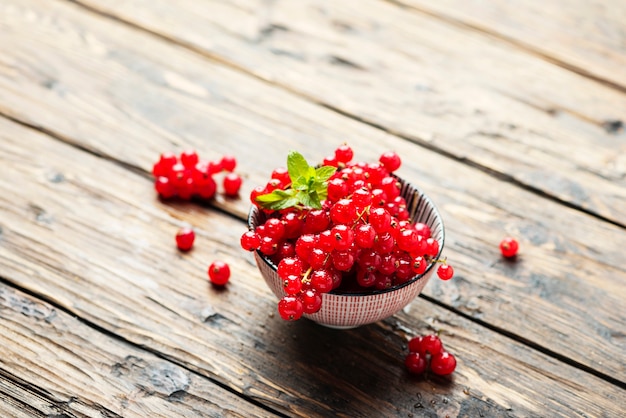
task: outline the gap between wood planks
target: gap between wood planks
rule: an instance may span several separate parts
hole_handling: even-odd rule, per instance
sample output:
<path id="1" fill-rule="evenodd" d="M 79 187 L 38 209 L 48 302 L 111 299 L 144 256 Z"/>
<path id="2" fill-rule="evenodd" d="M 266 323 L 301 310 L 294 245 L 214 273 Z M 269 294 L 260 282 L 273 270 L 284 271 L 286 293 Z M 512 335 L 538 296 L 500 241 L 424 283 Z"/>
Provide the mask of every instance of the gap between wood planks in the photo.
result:
<path id="1" fill-rule="evenodd" d="M 4 277 L 0 276 L 0 283 L 34 298 L 38 299 L 69 315 L 77 320 L 81 323 L 93 329 L 106 336 L 129 345 L 135 348 L 152 354 L 160 359 L 170 362 L 180 367 L 193 375 L 206 380 L 215 385 L 231 393 L 253 405 L 273 414 L 280 417 L 287 418 L 288 416 L 281 412 L 277 411 L 262 403 L 237 391 L 225 384 L 206 375 L 200 373 L 192 368 L 188 367 L 185 363 L 181 362 L 175 357 L 170 357 L 148 346 L 135 343 L 78 315 L 53 299 L 17 285 Z M 47 397 L 44 390 L 30 383 L 11 379 L 22 386 L 25 385 L 39 396 L 49 400 L 52 404 L 57 402 Z M 4 375 L 7 371 L 0 369 L 0 376 Z M 113 416 L 119 416 L 111 411 L 105 410 Z M 60 139 L 52 136 L 51 136 L 55 141 Z"/>
<path id="2" fill-rule="evenodd" d="M 626 383 L 547 348 L 537 343 L 506 330 L 474 317 L 424 294 L 418 296 L 428 302 L 436 305 L 468 320 L 478 325 L 530 348 L 556 360 L 567 364 L 586 373 L 590 374 L 622 389 L 626 389 Z M 139 345 L 92 322 L 79 316 L 57 302 L 47 297 L 16 285 L 6 278 L 0 276 L 0 282 L 6 285 L 45 302 L 66 313 L 75 317 L 84 324 L 108 336 L 153 354 L 162 359 L 170 361 L 194 374 L 207 379 L 214 384 L 269 412 L 282 416 L 286 416 L 253 399 L 242 394 L 222 383 L 187 367 L 184 363 L 178 362 L 176 358 L 167 356 L 160 352 L 145 346 Z M 120 166 L 151 181 L 152 175 L 140 167 L 119 161 L 114 158 L 78 144 L 66 137 L 55 132 L 4 114 L 0 111 L 0 116 L 20 125 L 41 133 L 53 139 Z M 240 222 L 246 222 L 238 216 L 216 205 L 211 205 L 211 208 Z"/>
<path id="3" fill-rule="evenodd" d="M 611 88 L 626 94 L 626 85 L 619 84 L 596 75 L 582 68 L 550 55 L 531 45 L 488 28 L 473 24 L 457 18 L 413 5 L 406 4 L 399 0 L 381 0 L 401 8 L 431 17 L 449 25 L 464 29 L 473 31 L 482 35 L 498 40 L 545 61 Z"/>
<path id="4" fill-rule="evenodd" d="M 61 402 L 53 399 L 51 395 L 46 390 L 11 373 L 6 370 L 0 368 L 0 378 L 4 379 L 11 382 L 36 399 L 37 404 L 41 407 L 41 403 L 46 403 L 56 412 L 60 414 L 45 414 L 44 412 L 16 396 L 5 392 L 5 396 L 11 398 L 14 403 L 25 416 L 34 417 L 56 418 L 87 417 L 87 415 L 76 415 L 77 411 L 68 408 L 69 403 L 77 403 L 86 406 L 79 398 L 73 397 L 67 402 Z M 95 404 L 89 404 L 88 406 L 102 415 L 108 418 L 122 418 L 124 417 L 101 405 Z"/>
<path id="5" fill-rule="evenodd" d="M 253 73 L 231 61 L 185 41 L 165 35 L 110 13 L 104 12 L 88 5 L 84 4 L 79 0 L 64 0 L 94 14 L 107 18 L 158 38 L 171 44 L 179 46 L 221 65 L 253 78 L 273 87 L 281 89 L 314 104 L 403 140 L 410 142 L 446 157 L 479 170 L 495 178 L 512 184 L 541 197 L 586 214 L 600 220 L 626 230 L 626 224 L 606 217 L 589 209 L 584 208 L 550 193 L 516 179 L 511 175 L 493 169 L 469 158 L 456 156 L 452 153 L 425 140 L 397 132 L 378 123 L 348 112 L 328 103 L 319 100 L 307 94 L 280 83 L 269 81 L 260 76 Z M 588 73 L 581 69 L 570 64 L 558 60 L 519 42 L 489 31 L 480 29 L 456 20 L 418 9 L 413 6 L 407 6 L 395 0 L 384 0 L 399 7 L 413 9 L 434 17 L 446 23 L 475 30 L 482 34 L 492 36 L 517 46 L 525 52 L 538 56 L 551 63 L 588 78 L 626 93 L 626 88 Z"/>

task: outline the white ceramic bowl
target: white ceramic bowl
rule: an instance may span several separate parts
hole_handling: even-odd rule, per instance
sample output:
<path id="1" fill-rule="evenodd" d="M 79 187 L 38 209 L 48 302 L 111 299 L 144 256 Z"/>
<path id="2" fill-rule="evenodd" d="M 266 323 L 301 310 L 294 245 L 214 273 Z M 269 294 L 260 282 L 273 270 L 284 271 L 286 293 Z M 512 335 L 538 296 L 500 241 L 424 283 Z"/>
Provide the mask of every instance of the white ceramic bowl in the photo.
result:
<path id="1" fill-rule="evenodd" d="M 305 317 L 322 325 L 334 328 L 345 329 L 376 322 L 391 316 L 401 310 L 419 295 L 436 269 L 435 263 L 431 263 L 423 274 L 418 275 L 401 285 L 383 290 L 372 290 L 356 293 L 347 292 L 337 293 L 333 292 L 322 294 L 322 305 L 320 311 L 314 314 L 304 314 Z M 429 198 L 409 183 L 398 177 L 401 187 L 401 194 L 406 200 L 410 218 L 413 223 L 422 222 L 429 226 L 431 230 L 431 236 L 439 242 L 439 252 L 436 258 L 440 258 L 444 245 L 444 225 L 438 210 Z M 267 284 L 278 299 L 282 298 L 285 294 L 282 283 L 277 273 L 277 266 L 268 258 L 256 250 L 255 257 L 258 267 Z M 265 222 L 266 218 L 263 212 L 252 206 L 248 220 L 251 229 Z"/>

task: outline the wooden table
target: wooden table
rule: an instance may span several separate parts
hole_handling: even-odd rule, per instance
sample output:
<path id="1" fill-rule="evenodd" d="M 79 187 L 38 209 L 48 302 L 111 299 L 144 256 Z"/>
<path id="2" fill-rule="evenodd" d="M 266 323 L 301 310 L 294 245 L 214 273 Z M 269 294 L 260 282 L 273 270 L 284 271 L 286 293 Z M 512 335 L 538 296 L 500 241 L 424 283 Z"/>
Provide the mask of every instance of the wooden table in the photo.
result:
<path id="1" fill-rule="evenodd" d="M 626 412 L 626 130 L 626 2 L 617 0 L 571 1 L 283 0 L 1 0 L 0 17 L 0 417 L 350 416 L 447 417 L 622 417 Z M 251 254 L 240 249 L 251 188 L 265 183 L 272 169 L 283 164 L 288 150 L 295 149 L 316 162 L 347 141 L 361 160 L 374 161 L 382 151 L 397 150 L 405 162 L 398 173 L 425 191 L 437 204 L 446 223 L 446 257 L 457 269 L 452 281 L 431 280 L 422 295 L 396 316 L 346 332 L 324 328 L 306 320 L 285 323 L 276 313 L 276 300 L 262 280 Z M 244 182 L 240 198 L 217 197 L 210 205 L 157 199 L 150 170 L 161 152 L 195 148 L 207 160 L 234 153 Z M 438 331 L 447 349 L 457 356 L 458 366 L 452 377 L 411 377 L 403 366 L 408 338 Z M 216 258 L 230 263 L 233 278 L 223 292 L 207 284 L 206 267 Z M 174 234 L 184 224 L 192 224 L 198 235 L 193 251 L 182 254 L 174 246 Z M 508 263 L 499 255 L 498 242 L 507 234 L 519 238 L 522 250 L 516 260 Z"/>

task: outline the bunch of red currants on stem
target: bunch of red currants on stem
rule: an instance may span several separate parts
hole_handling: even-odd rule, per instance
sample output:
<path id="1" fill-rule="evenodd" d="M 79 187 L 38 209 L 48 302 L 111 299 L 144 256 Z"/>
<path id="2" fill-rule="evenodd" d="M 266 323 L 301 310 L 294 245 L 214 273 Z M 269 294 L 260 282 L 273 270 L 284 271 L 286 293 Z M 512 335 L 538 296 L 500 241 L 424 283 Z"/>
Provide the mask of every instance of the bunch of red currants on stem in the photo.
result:
<path id="1" fill-rule="evenodd" d="M 293 151 L 288 154 L 287 167 L 274 169 L 268 183 L 253 190 L 250 196 L 252 203 L 264 211 L 266 216 L 265 222 L 244 233 L 240 242 L 243 250 L 258 251 L 277 266 L 277 273 L 282 281 L 285 295 L 278 303 L 279 315 L 286 320 L 298 320 L 302 315 L 318 312 L 322 304 L 322 294 L 330 292 L 355 292 L 364 293 L 397 287 L 424 273 L 432 263 L 440 263 L 437 273 L 442 280 L 450 280 L 454 274 L 452 266 L 438 258 L 440 253 L 439 242 L 432 237 L 429 226 L 423 222 L 412 223 L 398 179 L 393 173 L 401 167 L 401 158 L 393 151 L 383 153 L 377 162 L 353 162 L 353 149 L 344 144 L 340 146 L 318 166 L 309 166 L 303 156 Z"/>
<path id="2" fill-rule="evenodd" d="M 214 177 L 217 173 L 226 172 L 222 182 L 224 194 L 228 196 L 237 196 L 242 184 L 242 178 L 235 172 L 236 164 L 236 158 L 227 154 L 218 160 L 208 161 L 201 160 L 195 150 L 185 150 L 178 156 L 170 152 L 163 153 L 153 167 L 152 173 L 155 177 L 155 189 L 162 198 L 167 199 L 178 197 L 184 200 L 189 200 L 193 197 L 204 199 L 211 199 L 217 191 L 217 184 Z"/>
<path id="3" fill-rule="evenodd" d="M 455 371 L 456 365 L 456 360 L 454 356 L 445 350 L 438 335 L 432 334 L 425 336 L 418 336 L 411 339 L 408 344 L 409 353 L 405 359 L 405 365 L 408 371 L 413 374 L 419 375 L 430 369 L 435 375 L 448 375 Z"/>

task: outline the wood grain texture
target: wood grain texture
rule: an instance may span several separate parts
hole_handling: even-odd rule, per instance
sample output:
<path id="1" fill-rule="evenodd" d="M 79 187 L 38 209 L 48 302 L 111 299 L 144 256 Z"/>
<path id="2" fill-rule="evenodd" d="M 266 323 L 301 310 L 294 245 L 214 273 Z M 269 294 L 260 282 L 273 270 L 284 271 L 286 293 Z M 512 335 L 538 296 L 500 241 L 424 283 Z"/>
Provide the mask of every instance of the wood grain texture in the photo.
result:
<path id="1" fill-rule="evenodd" d="M 622 358 L 625 350 L 623 305 L 626 279 L 622 249 L 626 244 L 623 230 L 533 195 L 461 164 L 344 117 L 148 36 L 62 3 L 51 3 L 46 11 L 37 12 L 22 8 L 28 3 L 21 2 L 5 14 L 13 47 L 7 50 L 17 52 L 12 65 L 3 67 L 0 78 L 3 99 L 0 106 L 15 117 L 54 133 L 63 140 L 146 172 L 161 151 L 193 146 L 209 158 L 226 153 L 236 153 L 245 182 L 243 197 L 256 185 L 266 181 L 271 169 L 283 163 L 287 149 L 300 149 L 310 160 L 318 160 L 345 139 L 352 139 L 360 159 L 373 160 L 385 150 L 396 149 L 406 159 L 401 175 L 423 188 L 440 207 L 447 226 L 446 256 L 457 265 L 457 279 L 450 283 L 430 282 L 425 293 L 464 313 L 622 381 L 626 381 L 625 362 L 607 362 L 606 358 Z M 496 245 L 505 233 L 518 236 L 522 243 L 522 254 L 515 264 L 501 261 Z M 248 209 L 246 201 L 220 199 L 215 204 L 243 219 Z M 37 30 L 21 31 L 20 17 L 38 20 Z M 142 242 L 167 242 L 167 236 L 151 237 L 136 236 Z M 39 216 L 41 203 L 29 202 L 33 216 Z M 62 165 L 49 175 L 65 177 Z M 116 245 L 114 240 L 100 246 Z"/>
<path id="2" fill-rule="evenodd" d="M 0 277 L 54 302 L 56 306 L 140 347 L 146 347 L 186 368 L 184 372 L 213 378 L 245 396 L 292 416 L 480 416 L 610 416 L 618 413 L 622 389 L 493 332 L 420 298 L 400 315 L 377 324 L 345 332 L 327 329 L 306 321 L 287 323 L 274 314 L 276 301 L 263 282 L 250 256 L 239 250 L 237 240 L 244 223 L 225 214 L 192 205 L 163 204 L 154 197 L 149 180 L 122 167 L 0 118 L 0 162 L 10 174 L 0 185 L 0 208 L 2 233 L 0 241 Z M 82 326 L 55 308 L 3 288 L 0 338 L 11 354 L 2 358 L 2 368 L 40 385 L 46 384 L 64 400 L 76 391 L 87 398 L 125 391 L 132 399 L 133 388 L 146 384 L 139 369 L 161 362 Z M 459 366 L 452 379 L 411 379 L 401 365 L 408 337 L 440 330 L 447 348 L 458 354 Z M 216 257 L 229 262 L 233 273 L 230 284 L 222 292 L 206 284 L 206 265 Z M 198 238 L 193 252 L 178 254 L 172 239 L 175 229 L 185 221 L 195 226 Z M 162 404 L 170 408 L 194 405 L 191 384 L 181 405 Z M 140 398 L 155 411 L 161 396 Z M 107 388 L 99 378 L 108 374 Z M 69 379 L 75 372 L 80 381 Z"/>
<path id="3" fill-rule="evenodd" d="M 626 94 L 571 72 L 502 42 L 485 37 L 473 30 L 451 25 L 380 0 L 318 1 L 240 0 L 231 2 L 183 0 L 174 4 L 166 0 L 77 0 L 81 4 L 167 37 L 222 62 L 356 118 L 463 160 L 507 176 L 524 185 L 541 191 L 625 226 L 626 210 L 626 131 L 621 127 L 626 119 Z M 615 65 L 613 72 L 621 75 L 623 66 Z"/>
<path id="4" fill-rule="evenodd" d="M 99 332 L 51 305 L 0 283 L 0 339 L 3 349 L 0 365 L 0 410 L 3 417 L 151 417 L 215 416 L 226 417 L 270 417 L 274 414 L 251 404 L 200 376 L 170 362 Z"/>
<path id="5" fill-rule="evenodd" d="M 524 0 L 513 3 L 504 1 L 462 1 L 450 0 L 431 2 L 420 0 L 393 0 L 442 19 L 471 27 L 484 33 L 502 38 L 522 48 L 531 50 L 549 60 L 557 61 L 567 68 L 574 66 L 574 70 L 614 84 L 626 90 L 626 74 L 623 70 L 626 66 L 626 5 L 623 1 L 601 0 L 588 1 L 578 0 L 563 2 L 544 2 L 537 0 Z"/>

